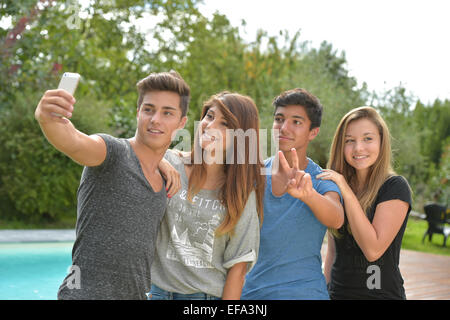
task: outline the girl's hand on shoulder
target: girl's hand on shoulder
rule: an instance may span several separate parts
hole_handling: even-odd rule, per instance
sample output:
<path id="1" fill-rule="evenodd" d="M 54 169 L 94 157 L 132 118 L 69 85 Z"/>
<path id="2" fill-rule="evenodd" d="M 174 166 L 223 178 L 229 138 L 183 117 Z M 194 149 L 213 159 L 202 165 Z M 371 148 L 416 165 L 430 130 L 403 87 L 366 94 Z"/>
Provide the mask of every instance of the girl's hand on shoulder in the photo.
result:
<path id="1" fill-rule="evenodd" d="M 347 186 L 347 182 L 344 177 L 344 176 L 330 169 L 322 169 L 323 172 L 317 175 L 316 174 L 316 179 L 326 180 L 330 180 L 336 183 L 341 190 L 343 187 Z"/>
<path id="2" fill-rule="evenodd" d="M 166 182 L 166 189 L 168 197 L 170 198 L 178 192 L 181 188 L 181 181 L 180 174 L 167 160 L 163 158 L 159 164 L 158 167 L 163 177 L 165 178 Z"/>

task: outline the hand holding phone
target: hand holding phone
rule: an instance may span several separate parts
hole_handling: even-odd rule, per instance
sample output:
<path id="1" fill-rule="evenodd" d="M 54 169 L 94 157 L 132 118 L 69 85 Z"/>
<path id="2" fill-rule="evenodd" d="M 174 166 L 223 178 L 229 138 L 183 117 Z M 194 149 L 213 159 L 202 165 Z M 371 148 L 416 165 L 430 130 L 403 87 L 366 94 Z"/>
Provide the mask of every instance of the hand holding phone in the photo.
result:
<path id="1" fill-rule="evenodd" d="M 58 86 L 58 89 L 63 89 L 69 93 L 73 96 L 78 84 L 81 77 L 78 73 L 74 73 L 66 72 L 62 75 L 62 77 Z M 51 113 L 56 116 L 63 117 L 63 115 L 56 113 Z"/>
<path id="2" fill-rule="evenodd" d="M 76 73 L 65 72 L 62 77 L 58 86 L 58 89 L 63 89 L 70 93 L 73 96 L 76 89 L 80 79 L 80 74 Z"/>

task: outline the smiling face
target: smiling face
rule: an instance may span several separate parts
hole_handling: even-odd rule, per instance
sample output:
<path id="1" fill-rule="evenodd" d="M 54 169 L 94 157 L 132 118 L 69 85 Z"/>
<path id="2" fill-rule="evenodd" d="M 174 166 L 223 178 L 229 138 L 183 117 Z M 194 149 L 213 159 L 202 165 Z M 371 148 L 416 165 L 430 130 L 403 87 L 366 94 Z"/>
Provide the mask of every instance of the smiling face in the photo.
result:
<path id="1" fill-rule="evenodd" d="M 158 150 L 166 148 L 170 145 L 173 136 L 177 130 L 183 128 L 186 122 L 187 118 L 182 116 L 182 112 L 180 106 L 180 96 L 176 93 L 168 91 L 150 91 L 145 94 L 141 105 L 137 111 L 137 141 L 154 150 Z"/>
<path id="2" fill-rule="evenodd" d="M 273 125 L 273 129 L 279 130 L 279 134 L 275 133 L 275 139 L 278 139 L 279 143 L 279 149 L 284 152 L 288 151 L 294 147 L 297 151 L 302 150 L 306 150 L 308 143 L 316 137 L 319 131 L 319 127 L 311 129 L 310 130 L 311 122 L 303 106 L 293 105 L 289 105 L 284 107 L 278 107 L 275 112 Z"/>
<path id="3" fill-rule="evenodd" d="M 366 176 L 370 168 L 377 160 L 380 152 L 381 138 L 378 128 L 372 121 L 366 118 L 361 118 L 363 119 L 353 120 L 348 124 L 344 139 L 344 156 L 347 163 L 355 169 L 358 175 Z"/>
<path id="4" fill-rule="evenodd" d="M 203 118 L 200 123 L 200 132 L 199 141 L 201 148 L 210 152 L 212 156 L 218 147 L 222 152 L 226 147 L 226 131 L 228 128 L 228 124 L 221 111 L 217 106 L 212 106 L 208 110 Z"/>

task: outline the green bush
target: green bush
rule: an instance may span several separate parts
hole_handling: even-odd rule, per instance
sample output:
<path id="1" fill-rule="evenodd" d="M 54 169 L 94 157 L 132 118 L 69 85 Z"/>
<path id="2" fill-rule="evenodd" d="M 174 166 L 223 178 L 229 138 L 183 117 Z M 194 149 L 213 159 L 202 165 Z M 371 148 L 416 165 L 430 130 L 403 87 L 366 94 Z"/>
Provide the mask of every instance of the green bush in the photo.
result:
<path id="1" fill-rule="evenodd" d="M 0 143 L 2 150 L 0 157 L 0 199 L 2 199 L 2 217 L 19 217 L 30 221 L 47 220 L 57 220 L 64 216 L 76 214 L 76 193 L 79 182 L 82 167 L 57 150 L 47 141 L 34 117 L 34 111 L 40 98 L 40 94 L 24 92 L 17 95 L 14 107 L 0 109 Z M 82 131 L 88 133 L 99 132 L 110 132 L 106 124 L 108 120 L 108 108 L 106 104 L 87 101 L 90 99 L 86 98 L 76 102 L 73 122 Z"/>

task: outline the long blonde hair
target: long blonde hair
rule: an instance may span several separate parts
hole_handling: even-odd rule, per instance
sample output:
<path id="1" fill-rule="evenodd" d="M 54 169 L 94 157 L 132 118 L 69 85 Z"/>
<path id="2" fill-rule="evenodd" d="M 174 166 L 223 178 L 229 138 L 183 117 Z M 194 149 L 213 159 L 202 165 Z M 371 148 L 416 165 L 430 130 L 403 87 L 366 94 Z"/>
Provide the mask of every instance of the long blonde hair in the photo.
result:
<path id="1" fill-rule="evenodd" d="M 341 120 L 336 130 L 331 147 L 330 156 L 327 167 L 343 175 L 346 180 L 358 199 L 363 211 L 368 214 L 369 209 L 375 200 L 378 192 L 382 185 L 390 176 L 395 175 L 391 161 L 391 139 L 388 127 L 385 122 L 375 109 L 367 106 L 364 106 L 350 110 Z M 380 137 L 380 149 L 378 157 L 374 164 L 370 168 L 364 184 L 361 190 L 357 189 L 357 183 L 356 170 L 346 162 L 344 154 L 345 134 L 350 123 L 360 119 L 367 119 L 374 123 L 378 129 Z M 335 235 L 338 235 L 335 229 L 330 231 Z M 351 233 L 349 224 L 347 230 Z"/>
<path id="2" fill-rule="evenodd" d="M 245 137 L 245 160 L 243 164 L 237 161 L 237 149 L 238 145 L 236 136 L 234 136 L 234 158 L 232 163 L 225 162 L 224 166 L 225 180 L 220 193 L 220 198 L 227 211 L 226 215 L 221 225 L 217 228 L 216 233 L 218 236 L 228 233 L 233 236 L 233 231 L 243 211 L 251 192 L 255 190 L 256 196 L 256 205 L 260 223 L 263 221 L 263 202 L 265 181 L 265 177 L 260 174 L 261 170 L 264 166 L 260 153 L 259 142 L 259 116 L 257 107 L 251 98 L 243 95 L 224 91 L 212 97 L 204 103 L 201 119 L 203 119 L 211 107 L 216 106 L 220 109 L 227 123 L 229 129 L 241 129 L 246 132 L 249 128 L 256 131 L 256 146 L 250 146 L 250 141 L 249 137 Z M 202 150 L 194 147 L 191 156 L 191 162 L 193 166 L 189 179 L 188 194 L 188 199 L 192 200 L 193 196 L 199 192 L 206 180 L 206 169 L 204 160 L 201 164 L 196 164 L 195 160 L 195 150 Z M 250 147 L 255 148 L 257 156 L 256 163 L 252 163 L 250 151 Z M 193 142 L 198 144 L 198 137 L 196 137 Z"/>

